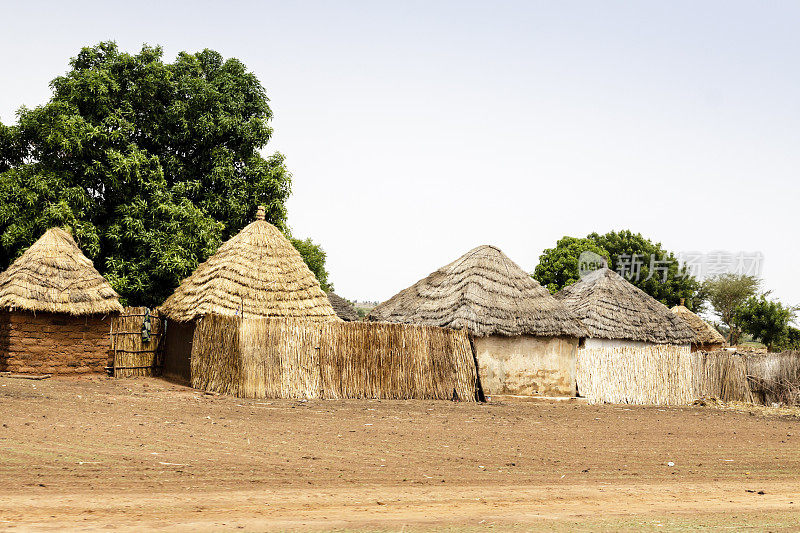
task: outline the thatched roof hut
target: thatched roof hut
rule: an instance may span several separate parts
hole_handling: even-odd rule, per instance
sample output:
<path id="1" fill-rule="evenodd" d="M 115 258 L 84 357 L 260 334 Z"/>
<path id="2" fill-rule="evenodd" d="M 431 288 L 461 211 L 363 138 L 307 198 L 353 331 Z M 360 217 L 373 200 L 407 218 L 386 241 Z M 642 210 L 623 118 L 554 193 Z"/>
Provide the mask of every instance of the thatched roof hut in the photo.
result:
<path id="1" fill-rule="evenodd" d="M 263 208 L 259 208 L 257 219 L 222 245 L 218 251 L 195 270 L 160 307 L 160 311 L 170 319 L 181 322 L 188 322 L 208 314 L 254 318 L 283 317 L 319 321 L 338 321 L 334 310 L 316 278 L 288 239 L 275 227 L 264 220 Z"/>
<path id="2" fill-rule="evenodd" d="M 374 308 L 369 316 L 369 320 L 420 324 L 466 330 L 478 338 L 493 335 L 516 336 L 520 335 L 582 337 L 585 331 L 573 313 L 555 299 L 525 271 L 494 246 L 484 245 L 475 248 Z"/>
<path id="3" fill-rule="evenodd" d="M 118 295 L 94 267 L 92 263 L 81 251 L 69 233 L 59 228 L 51 228 L 0 276 L 0 370 L 24 373 L 68 373 L 103 372 L 108 363 L 109 341 L 109 324 L 111 317 L 122 311 Z"/>
<path id="4" fill-rule="evenodd" d="M 574 312 L 588 331 L 589 337 L 595 339 L 628 340 L 660 344 L 690 344 L 695 337 L 694 333 L 684 321 L 667 307 L 608 268 L 602 268 L 588 274 L 575 284 L 565 287 L 554 296 Z"/>
<path id="5" fill-rule="evenodd" d="M 672 308 L 671 311 L 683 319 L 695 333 L 695 338 L 692 342 L 693 348 L 703 350 L 711 350 L 719 348 L 726 344 L 725 338 L 713 327 L 696 314 L 691 311 L 683 305 L 679 305 Z"/>
<path id="6" fill-rule="evenodd" d="M 59 228 L 51 228 L 0 275 L 0 308 L 12 311 L 22 311 L 56 313 L 77 316 L 104 314 L 122 311 L 119 296 L 94 267 L 92 262 L 82 252 L 69 233 Z"/>
<path id="7" fill-rule="evenodd" d="M 318 281 L 289 240 L 275 227 L 264 220 L 264 209 L 259 207 L 256 220 L 222 245 L 218 251 L 195 270 L 158 309 L 168 319 L 167 332 L 165 339 L 163 376 L 184 383 L 192 383 L 192 347 L 197 321 L 205 316 L 214 315 L 247 319 L 272 318 L 300 319 L 306 322 L 336 322 L 340 321 Z"/>
<path id="8" fill-rule="evenodd" d="M 348 322 L 357 321 L 359 320 L 359 314 L 350 302 L 331 291 L 325 293 L 326 294 L 337 316 L 341 319 Z"/>
<path id="9" fill-rule="evenodd" d="M 527 273 L 494 246 L 484 245 L 471 250 L 455 261 L 441 268 L 373 309 L 369 320 L 410 323 L 464 330 L 472 334 L 482 389 L 488 395 L 508 394 L 515 395 L 571 396 L 575 394 L 575 367 L 577 344 L 586 332 L 574 314 L 554 298 Z"/>

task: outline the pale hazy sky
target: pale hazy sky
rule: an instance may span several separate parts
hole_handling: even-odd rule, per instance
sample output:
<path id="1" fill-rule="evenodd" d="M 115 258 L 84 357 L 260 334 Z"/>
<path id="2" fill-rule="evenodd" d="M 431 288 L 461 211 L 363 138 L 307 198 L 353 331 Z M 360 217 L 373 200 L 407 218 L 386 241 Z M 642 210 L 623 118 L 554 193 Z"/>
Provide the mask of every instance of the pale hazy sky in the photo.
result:
<path id="1" fill-rule="evenodd" d="M 495 244 L 530 272 L 542 251 L 564 235 L 583 236 L 592 231 L 633 229 L 675 251 L 762 251 L 766 287 L 787 303 L 800 304 L 798 225 L 800 202 L 800 2 L 614 2 L 593 0 L 584 2 L 169 2 L 5 2 L 0 5 L 0 120 L 10 124 L 19 105 L 36 106 L 49 98 L 48 81 L 65 71 L 80 47 L 110 39 L 134 53 L 145 43 L 162 45 L 170 62 L 178 52 L 210 48 L 243 61 L 266 87 L 274 114 L 274 139 L 266 151 L 283 151 L 294 178 L 288 220 L 296 236 L 309 236 L 324 246 L 336 292 L 350 299 L 383 300 L 479 244 Z"/>

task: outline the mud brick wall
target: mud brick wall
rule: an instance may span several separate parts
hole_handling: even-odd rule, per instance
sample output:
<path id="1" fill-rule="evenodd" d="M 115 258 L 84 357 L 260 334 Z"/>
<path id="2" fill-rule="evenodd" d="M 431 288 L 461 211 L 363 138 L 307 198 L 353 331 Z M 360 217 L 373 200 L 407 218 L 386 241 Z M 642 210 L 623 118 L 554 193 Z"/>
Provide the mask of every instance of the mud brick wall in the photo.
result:
<path id="1" fill-rule="evenodd" d="M 15 312 L 2 312 L 0 316 L 0 371 L 8 371 L 16 373 L 37 373 L 70 374 L 96 372 L 104 372 L 109 359 L 110 341 L 109 332 L 111 316 L 71 316 L 63 314 Z"/>

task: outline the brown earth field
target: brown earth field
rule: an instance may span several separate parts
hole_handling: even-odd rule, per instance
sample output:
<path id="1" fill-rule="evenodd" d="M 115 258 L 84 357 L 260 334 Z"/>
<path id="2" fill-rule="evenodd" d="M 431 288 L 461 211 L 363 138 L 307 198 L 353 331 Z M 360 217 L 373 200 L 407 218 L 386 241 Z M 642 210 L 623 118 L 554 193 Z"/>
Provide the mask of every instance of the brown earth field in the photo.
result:
<path id="1" fill-rule="evenodd" d="M 454 531 L 717 530 L 800 531 L 800 418 L 789 416 L 769 416 L 704 407 L 644 407 L 508 400 L 476 404 L 441 401 L 315 400 L 248 400 L 205 394 L 154 378 L 122 379 L 75 377 L 35 381 L 0 377 L 0 530 L 217 531 L 221 530 Z"/>

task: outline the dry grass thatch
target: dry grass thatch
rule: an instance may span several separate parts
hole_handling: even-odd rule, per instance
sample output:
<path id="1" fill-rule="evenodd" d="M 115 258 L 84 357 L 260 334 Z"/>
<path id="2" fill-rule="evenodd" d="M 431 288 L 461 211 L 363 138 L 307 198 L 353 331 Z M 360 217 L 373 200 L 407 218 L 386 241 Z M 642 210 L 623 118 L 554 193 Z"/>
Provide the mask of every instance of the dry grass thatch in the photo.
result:
<path id="1" fill-rule="evenodd" d="M 725 339 L 718 331 L 696 314 L 691 311 L 683 305 L 679 305 L 672 308 L 671 311 L 681 317 L 695 333 L 695 340 L 692 341 L 693 344 L 702 345 L 726 345 Z"/>
<path id="2" fill-rule="evenodd" d="M 350 322 L 359 320 L 359 316 L 356 310 L 349 301 L 339 296 L 333 292 L 325 292 L 334 310 L 338 317 L 345 321 Z"/>
<path id="3" fill-rule="evenodd" d="M 160 311 L 170 319 L 185 322 L 213 313 L 228 316 L 301 318 L 314 321 L 338 321 L 336 314 L 314 275 L 307 266 L 298 252 L 281 232 L 263 219 L 263 210 L 259 209 L 258 219 L 222 245 L 218 251 L 194 271 L 160 307 Z"/>
<path id="4" fill-rule="evenodd" d="M 409 323 L 466 330 L 476 336 L 501 335 L 511 336 L 522 335 L 584 337 L 586 332 L 572 312 L 556 300 L 527 273 L 494 246 L 484 245 L 472 250 L 374 308 L 368 318 L 373 321 Z"/>
<path id="5" fill-rule="evenodd" d="M 629 340 L 643 341 L 661 344 L 688 344 L 694 341 L 695 334 L 685 321 L 670 311 L 667 307 L 607 268 L 602 268 L 588 274 L 576 283 L 561 290 L 555 296 L 576 314 L 587 330 L 590 338 Z"/>
<path id="6" fill-rule="evenodd" d="M 94 267 L 92 262 L 82 252 L 69 233 L 59 228 L 51 228 L 0 275 L 0 308 L 36 312 L 62 313 L 75 316 L 122 312 L 119 296 Z"/>
<path id="7" fill-rule="evenodd" d="M 477 374 L 471 342 L 466 332 L 420 326 L 355 322 L 319 323 L 286 319 L 246 319 L 209 315 L 198 322 L 193 341 L 191 357 L 191 383 L 192 387 L 250 398 L 332 398 L 455 399 L 474 402 L 478 393 Z"/>

